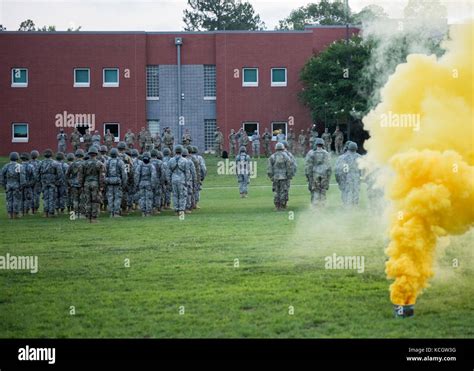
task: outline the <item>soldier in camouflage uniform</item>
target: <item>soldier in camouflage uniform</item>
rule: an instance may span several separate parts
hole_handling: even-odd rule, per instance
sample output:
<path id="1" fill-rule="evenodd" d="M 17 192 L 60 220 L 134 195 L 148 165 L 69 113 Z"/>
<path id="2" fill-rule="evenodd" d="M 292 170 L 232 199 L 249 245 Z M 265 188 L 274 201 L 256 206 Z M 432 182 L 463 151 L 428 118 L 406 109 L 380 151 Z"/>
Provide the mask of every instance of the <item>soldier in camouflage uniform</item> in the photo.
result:
<path id="1" fill-rule="evenodd" d="M 221 132 L 219 127 L 216 127 L 216 129 L 214 133 L 214 146 L 215 156 L 218 157 L 222 157 L 222 153 L 224 137 L 222 132 Z"/>
<path id="2" fill-rule="evenodd" d="M 336 126 L 335 132 L 333 134 L 335 146 L 335 151 L 337 155 L 341 155 L 342 153 L 344 138 L 343 132 L 339 129 L 339 126 Z"/>
<path id="3" fill-rule="evenodd" d="M 132 168 L 131 173 L 132 171 L 131 177 L 133 180 L 131 184 L 129 184 L 127 199 L 128 204 L 128 208 L 131 209 L 136 210 L 138 206 L 139 201 L 139 197 L 138 186 L 135 182 L 135 171 L 138 166 L 142 162 L 139 157 L 139 152 L 134 148 L 131 152 Z"/>
<path id="4" fill-rule="evenodd" d="M 149 130 L 147 128 L 145 131 L 145 151 L 148 152 L 152 150 L 153 148 L 153 138 Z"/>
<path id="5" fill-rule="evenodd" d="M 66 152 L 67 140 L 67 134 L 65 133 L 63 128 L 61 128 L 59 133 L 57 134 L 58 148 L 58 152 Z"/>
<path id="6" fill-rule="evenodd" d="M 289 146 L 287 141 L 285 140 L 281 142 L 284 146 L 284 151 L 288 156 L 290 159 L 292 167 L 291 168 L 291 179 L 295 176 L 297 171 L 297 161 L 293 154 L 289 151 Z M 290 180 L 290 179 L 288 179 L 287 184 L 288 191 L 289 193 L 291 183 Z"/>
<path id="7" fill-rule="evenodd" d="M 255 157 L 259 158 L 260 156 L 260 136 L 257 131 L 256 129 L 254 132 L 254 133 L 251 138 L 252 140 L 252 156 Z"/>
<path id="8" fill-rule="evenodd" d="M 62 174 L 60 178 L 59 182 L 57 186 L 56 205 L 56 211 L 59 215 L 60 212 L 63 213 L 66 207 L 67 199 L 68 198 L 67 193 L 67 189 L 66 178 L 65 178 L 68 166 L 68 164 L 64 162 L 65 156 L 61 151 L 56 154 L 56 160 L 62 169 Z"/>
<path id="9" fill-rule="evenodd" d="M 186 206 L 185 213 L 190 214 L 195 204 L 195 190 L 197 186 L 197 176 L 196 169 L 193 162 L 189 156 L 189 152 L 187 148 L 183 148 L 182 154 L 182 158 L 183 158 L 187 161 L 186 165 L 187 171 L 186 169 L 187 177 L 186 181 L 187 187 L 187 191 Z"/>
<path id="10" fill-rule="evenodd" d="M 163 164 L 165 165 L 166 173 L 166 179 L 164 188 L 163 199 L 162 201 L 163 205 L 162 205 L 164 209 L 170 209 L 171 201 L 172 184 L 169 181 L 169 172 L 168 163 L 170 159 L 171 151 L 169 148 L 165 147 L 163 150 Z"/>
<path id="11" fill-rule="evenodd" d="M 341 193 L 342 203 L 347 206 L 353 206 L 358 205 L 359 200 L 360 180 L 361 172 L 358 165 L 358 161 L 362 157 L 356 152 L 358 147 L 356 143 L 349 141 L 348 146 L 347 144 L 348 151 L 339 157 L 336 162 L 335 169 L 336 181 L 338 182 Z"/>
<path id="12" fill-rule="evenodd" d="M 235 155 L 235 148 L 236 134 L 233 128 L 231 131 L 228 137 L 229 141 L 229 155 L 230 157 L 234 157 Z"/>
<path id="13" fill-rule="evenodd" d="M 299 154 L 304 157 L 306 152 L 307 139 L 303 129 L 301 131 L 298 137 L 298 140 Z"/>
<path id="14" fill-rule="evenodd" d="M 119 151 L 114 147 L 110 152 L 110 157 L 105 165 L 105 172 L 106 194 L 108 201 L 108 209 L 111 217 L 120 217 L 122 200 L 123 194 L 123 190 L 127 183 L 127 173 L 125 164 L 119 156 Z"/>
<path id="15" fill-rule="evenodd" d="M 151 215 L 153 210 L 154 193 L 153 190 L 157 185 L 157 181 L 156 170 L 153 164 L 150 163 L 151 157 L 149 153 L 145 152 L 142 158 L 143 160 L 139 162 L 135 168 L 134 177 L 135 177 L 134 182 L 137 187 L 139 206 L 142 212 L 142 216 L 146 217 Z"/>
<path id="16" fill-rule="evenodd" d="M 184 212 L 186 208 L 187 194 L 187 181 L 190 175 L 187 172 L 188 167 L 187 162 L 182 156 L 183 149 L 181 145 L 179 145 L 174 148 L 175 156 L 168 161 L 168 183 L 172 185 L 173 202 L 173 206 L 175 210 L 177 215 L 179 215 Z"/>
<path id="17" fill-rule="evenodd" d="M 190 145 L 191 145 L 192 139 L 189 129 L 186 129 L 184 134 L 183 135 L 182 140 L 182 144 L 185 148 L 186 147 Z"/>
<path id="18" fill-rule="evenodd" d="M 96 223 L 101 202 L 102 190 L 105 185 L 105 165 L 97 159 L 98 151 L 94 145 L 88 150 L 89 160 L 85 161 L 79 174 L 79 181 L 82 186 L 83 191 L 82 194 L 82 201 L 84 205 L 86 217 L 90 220 L 91 223 Z"/>
<path id="19" fill-rule="evenodd" d="M 198 209 L 200 208 L 198 204 L 200 200 L 200 192 L 202 188 L 202 184 L 207 174 L 207 170 L 204 158 L 200 155 L 197 147 L 196 146 L 192 146 L 191 152 L 193 157 L 194 157 L 198 160 L 199 164 L 198 183 L 198 185 L 195 196 L 195 208 Z"/>
<path id="20" fill-rule="evenodd" d="M 81 140 L 82 136 L 77 128 L 77 126 L 73 131 L 70 138 L 71 143 L 73 147 L 73 151 L 75 151 L 80 148 L 81 143 L 80 138 Z"/>
<path id="21" fill-rule="evenodd" d="M 87 150 L 93 145 L 92 144 L 92 138 L 91 129 L 87 129 L 85 135 L 84 133 L 83 139 L 86 151 Z"/>
<path id="22" fill-rule="evenodd" d="M 3 166 L 0 175 L 0 182 L 6 191 L 6 200 L 7 212 L 10 219 L 13 219 L 18 217 L 21 210 L 22 196 L 22 189 L 26 183 L 26 179 L 24 170 L 18 162 L 19 156 L 17 152 L 12 152 L 9 157 L 11 162 Z"/>
<path id="23" fill-rule="evenodd" d="M 38 209 L 40 205 L 41 189 L 42 187 L 38 177 L 38 172 L 41 161 L 37 160 L 39 156 L 39 152 L 36 150 L 32 150 L 30 154 L 31 156 L 30 164 L 33 166 L 35 175 L 34 178 L 35 182 L 32 188 L 33 189 L 32 212 L 34 215 Z"/>
<path id="24" fill-rule="evenodd" d="M 287 143 L 287 148 L 288 152 L 293 153 L 294 151 L 295 143 L 296 137 L 295 139 L 295 134 L 292 127 L 291 127 L 288 134 Z"/>
<path id="25" fill-rule="evenodd" d="M 30 158 L 29 153 L 25 152 L 20 155 L 22 162 L 21 167 L 22 165 L 25 175 L 25 184 L 22 190 L 22 205 L 21 209 L 23 215 L 28 215 L 29 210 L 33 208 L 33 189 L 35 182 L 36 178 L 35 169 L 29 161 Z"/>
<path id="26" fill-rule="evenodd" d="M 199 192 L 201 185 L 201 175 L 200 162 L 198 158 L 194 152 L 193 154 L 193 146 L 190 145 L 186 148 L 188 152 L 187 159 L 188 159 L 193 163 L 194 169 L 195 175 L 196 173 L 195 179 L 193 182 L 193 187 L 191 191 L 192 195 L 191 196 L 191 208 L 196 210 L 197 206 L 197 196 Z"/>
<path id="27" fill-rule="evenodd" d="M 128 148 L 132 149 L 134 148 L 135 138 L 135 134 L 130 130 L 132 129 L 128 129 L 127 133 L 125 134 L 124 139 L 125 142 L 128 147 Z"/>
<path id="28" fill-rule="evenodd" d="M 236 171 L 237 179 L 239 186 L 240 198 L 244 198 L 248 197 L 248 186 L 250 182 L 250 165 L 251 157 L 246 153 L 246 149 L 242 146 L 239 151 L 239 153 L 236 157 L 235 162 L 236 160 Z"/>
<path id="29" fill-rule="evenodd" d="M 150 153 L 151 159 L 151 164 L 155 167 L 157 180 L 155 185 L 153 188 L 153 214 L 160 214 L 162 206 L 162 202 L 163 190 L 165 182 L 166 174 L 166 168 L 163 162 L 159 157 L 161 153 L 157 149 L 153 149 Z"/>
<path id="30" fill-rule="evenodd" d="M 272 138 L 272 136 L 270 132 L 269 133 L 268 128 L 265 128 L 264 134 L 262 136 L 264 147 L 265 156 L 268 157 L 272 156 L 271 155 L 271 151 L 270 146 Z"/>
<path id="31" fill-rule="evenodd" d="M 152 138 L 153 142 L 153 148 L 159 151 L 161 151 L 162 144 L 162 140 L 160 135 L 158 131 Z"/>
<path id="32" fill-rule="evenodd" d="M 173 149 L 174 141 L 174 137 L 172 133 L 171 134 L 171 130 L 168 126 L 168 128 L 166 128 L 162 138 L 162 142 L 164 145 L 164 147 L 169 149 L 170 151 L 170 153 Z"/>
<path id="33" fill-rule="evenodd" d="M 38 170 L 38 178 L 41 183 L 43 196 L 44 217 L 54 217 L 55 213 L 57 192 L 58 185 L 59 187 L 64 180 L 64 176 L 62 166 L 57 162 L 51 158 L 54 155 L 50 149 L 46 149 L 43 154 L 45 158 L 41 163 Z"/>
<path id="34" fill-rule="evenodd" d="M 323 140 L 325 144 L 325 148 L 328 153 L 331 153 L 331 148 L 332 138 L 330 133 L 329 132 L 328 128 L 325 128 L 325 132 L 323 133 L 321 137 Z"/>
<path id="35" fill-rule="evenodd" d="M 72 210 L 76 218 L 85 217 L 85 210 L 81 204 L 81 200 L 82 186 L 80 183 L 79 175 L 82 170 L 83 163 L 84 153 L 82 149 L 75 150 L 75 161 L 68 167 L 66 175 L 66 181 L 68 188 L 69 195 L 72 202 Z"/>
<path id="36" fill-rule="evenodd" d="M 127 184 L 122 188 L 123 193 L 121 207 L 122 211 L 122 215 L 127 215 L 129 210 L 128 205 L 128 197 L 129 189 L 133 187 L 134 178 L 133 171 L 133 165 L 132 161 L 130 157 L 127 153 L 127 147 L 126 143 L 122 141 L 118 143 L 117 148 L 119 152 L 118 157 L 123 161 L 125 165 L 125 169 L 127 173 Z"/>
<path id="37" fill-rule="evenodd" d="M 110 129 L 107 129 L 107 131 L 104 137 L 104 141 L 107 148 L 107 150 L 106 152 L 110 151 L 110 150 L 112 147 L 115 139 L 114 135 L 110 132 Z"/>
<path id="38" fill-rule="evenodd" d="M 96 129 L 93 136 L 92 134 L 92 145 L 96 147 L 99 150 L 101 143 L 101 137 L 98 131 Z"/>
<path id="39" fill-rule="evenodd" d="M 323 148 L 324 144 L 324 140 L 321 138 L 316 138 L 315 140 L 316 150 L 310 150 L 307 155 L 305 161 L 305 172 L 308 182 L 308 188 L 311 193 L 311 201 L 313 206 L 324 206 L 326 199 L 326 193 L 329 188 L 329 182 L 331 174 L 330 154 Z"/>
<path id="40" fill-rule="evenodd" d="M 73 197 L 71 193 L 71 188 L 68 179 L 68 173 L 70 166 L 74 164 L 75 158 L 74 153 L 68 153 L 66 157 L 68 167 L 67 170 L 65 174 L 65 181 L 67 189 L 67 202 L 66 200 L 67 212 L 70 213 L 73 209 Z"/>
<path id="41" fill-rule="evenodd" d="M 275 210 L 279 211 L 287 207 L 289 186 L 293 172 L 293 165 L 291 159 L 285 151 L 284 144 L 280 142 L 275 145 L 276 152 L 269 158 L 268 163 L 267 174 L 272 182 L 272 189 L 274 193 L 274 198 Z"/>

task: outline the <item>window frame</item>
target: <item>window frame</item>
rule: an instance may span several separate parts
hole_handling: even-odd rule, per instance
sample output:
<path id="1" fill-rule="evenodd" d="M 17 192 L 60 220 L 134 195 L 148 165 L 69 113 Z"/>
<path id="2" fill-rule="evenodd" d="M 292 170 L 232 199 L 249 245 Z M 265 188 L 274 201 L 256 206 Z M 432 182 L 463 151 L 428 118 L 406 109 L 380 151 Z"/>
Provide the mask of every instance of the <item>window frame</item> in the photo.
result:
<path id="1" fill-rule="evenodd" d="M 257 133 L 260 133 L 259 129 L 259 122 L 257 121 L 245 121 L 243 122 L 242 123 L 242 127 L 245 132 L 246 132 L 248 137 L 249 137 L 249 141 L 251 141 L 251 136 L 253 135 L 254 131 L 249 135 L 249 133 L 245 128 L 246 125 L 256 125 L 257 129 Z"/>
<path id="2" fill-rule="evenodd" d="M 20 122 L 14 122 L 11 124 L 12 136 L 12 143 L 28 143 L 29 141 L 29 125 L 28 123 Z M 15 138 L 15 132 L 14 127 L 17 125 L 25 125 L 27 130 L 26 129 L 26 134 L 27 134 L 26 138 Z"/>
<path id="3" fill-rule="evenodd" d="M 120 81 L 120 72 L 119 68 L 115 67 L 104 67 L 103 70 L 103 82 L 102 86 L 105 87 L 119 87 Z M 105 79 L 106 74 L 106 70 L 115 70 L 117 73 L 117 82 L 106 82 Z"/>
<path id="4" fill-rule="evenodd" d="M 285 140 L 286 140 L 288 133 L 288 122 L 284 121 L 272 121 L 271 123 L 271 127 L 272 141 L 276 141 L 277 140 L 277 136 L 275 135 L 273 135 L 274 130 L 274 124 L 285 124 Z"/>
<path id="5" fill-rule="evenodd" d="M 270 75 L 271 87 L 286 87 L 288 82 L 288 77 L 287 68 L 285 67 L 273 67 L 270 72 L 271 76 Z M 276 70 L 282 70 L 282 68 L 285 72 L 285 81 L 283 82 L 274 82 L 273 79 L 273 71 Z"/>
<path id="6" fill-rule="evenodd" d="M 11 70 L 11 87 L 18 88 L 24 88 L 28 87 L 29 76 L 28 75 L 28 68 L 22 67 L 13 67 Z M 14 82 L 14 76 L 15 70 L 25 70 L 26 72 L 26 81 L 25 83 L 21 82 Z"/>
<path id="7" fill-rule="evenodd" d="M 84 87 L 90 87 L 91 79 L 91 75 L 90 68 L 82 67 L 78 67 L 73 69 L 73 74 L 74 82 L 73 87 L 81 88 Z M 76 82 L 76 71 L 78 70 L 87 70 L 89 79 L 88 83 Z"/>
<path id="8" fill-rule="evenodd" d="M 106 132 L 108 124 L 109 125 L 117 125 L 117 128 L 118 136 L 115 136 L 114 134 L 114 143 L 118 143 L 120 140 L 120 123 L 116 122 L 104 122 L 103 125 L 103 137 L 104 139 Z"/>
<path id="9" fill-rule="evenodd" d="M 245 87 L 258 87 L 259 85 L 259 71 L 258 67 L 243 67 L 242 70 L 242 86 Z M 248 70 L 256 70 L 256 82 L 245 82 L 245 71 Z"/>
<path id="10" fill-rule="evenodd" d="M 146 80 L 145 82 L 146 96 L 146 100 L 148 101 L 152 101 L 159 100 L 159 88 L 160 84 L 159 73 L 159 65 L 146 65 L 145 68 L 145 76 Z M 158 96 L 148 96 L 148 67 L 156 67 L 158 76 Z"/>

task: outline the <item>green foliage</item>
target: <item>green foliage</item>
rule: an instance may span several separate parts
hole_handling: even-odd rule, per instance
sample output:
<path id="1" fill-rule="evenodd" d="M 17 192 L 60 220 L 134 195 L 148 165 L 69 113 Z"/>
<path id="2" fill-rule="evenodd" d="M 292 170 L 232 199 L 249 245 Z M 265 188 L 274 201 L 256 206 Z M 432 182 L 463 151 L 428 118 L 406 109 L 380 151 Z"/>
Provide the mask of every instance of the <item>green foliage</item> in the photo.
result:
<path id="1" fill-rule="evenodd" d="M 185 9 L 183 19 L 186 31 L 204 31 L 227 30 L 260 30 L 265 28 L 264 24 L 261 20 L 259 15 L 255 13 L 253 6 L 248 2 L 237 0 L 188 0 L 188 7 L 191 9 Z"/>

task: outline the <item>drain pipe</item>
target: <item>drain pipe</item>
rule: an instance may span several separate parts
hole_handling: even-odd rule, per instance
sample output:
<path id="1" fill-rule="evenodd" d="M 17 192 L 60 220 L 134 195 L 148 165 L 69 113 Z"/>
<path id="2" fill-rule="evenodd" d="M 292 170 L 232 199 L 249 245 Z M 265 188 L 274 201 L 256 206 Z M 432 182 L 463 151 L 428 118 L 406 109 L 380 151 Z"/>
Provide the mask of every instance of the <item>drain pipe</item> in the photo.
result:
<path id="1" fill-rule="evenodd" d="M 183 41 L 181 37 L 175 37 L 175 44 L 177 48 L 177 77 L 178 109 L 178 135 L 177 142 L 180 143 L 182 136 L 182 127 L 184 124 L 184 119 L 182 116 L 182 101 L 184 98 L 182 91 L 181 78 L 181 48 Z"/>

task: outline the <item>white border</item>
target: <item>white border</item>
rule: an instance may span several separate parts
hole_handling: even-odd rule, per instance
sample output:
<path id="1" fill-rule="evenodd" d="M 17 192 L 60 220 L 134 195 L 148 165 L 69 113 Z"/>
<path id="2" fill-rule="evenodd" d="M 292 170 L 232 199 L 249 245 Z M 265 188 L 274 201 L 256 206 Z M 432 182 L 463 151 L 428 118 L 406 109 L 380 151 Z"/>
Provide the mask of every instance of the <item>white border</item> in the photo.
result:
<path id="1" fill-rule="evenodd" d="M 271 86 L 274 87 L 286 87 L 288 78 L 287 77 L 287 68 L 285 67 L 273 67 L 275 68 L 271 68 L 270 74 L 272 75 L 270 77 L 271 81 Z M 276 70 L 283 69 L 285 70 L 285 81 L 283 82 L 274 82 L 273 79 L 273 70 Z"/>
<path id="2" fill-rule="evenodd" d="M 73 76 L 74 82 L 73 87 L 90 87 L 91 76 L 90 69 L 91 68 L 87 68 L 83 67 L 84 68 L 74 68 L 73 71 Z M 89 74 L 89 82 L 87 83 L 77 83 L 76 80 L 76 70 L 88 70 Z"/>
<path id="3" fill-rule="evenodd" d="M 27 123 L 16 122 L 11 124 L 12 136 L 12 143 L 25 143 L 29 142 L 29 124 Z M 25 138 L 15 138 L 14 135 L 14 126 L 16 125 L 26 125 L 27 127 L 27 137 Z"/>
<path id="4" fill-rule="evenodd" d="M 288 131 L 288 122 L 284 121 L 272 121 L 271 124 L 271 132 L 270 132 L 272 136 L 272 141 L 276 141 L 277 140 L 277 136 L 273 135 L 274 130 L 273 125 L 276 124 L 285 124 L 285 140 L 287 139 Z"/>
<path id="5" fill-rule="evenodd" d="M 119 87 L 120 79 L 120 72 L 119 68 L 111 67 L 105 67 L 107 68 L 103 68 L 103 82 L 102 86 L 105 87 Z M 117 82 L 115 83 L 109 83 L 105 82 L 105 74 L 106 70 L 116 70 L 117 72 Z"/>
<path id="6" fill-rule="evenodd" d="M 120 141 L 120 123 L 114 122 L 104 122 L 103 125 L 103 138 L 105 138 L 106 130 L 106 125 L 117 125 L 118 127 L 118 136 L 114 136 L 114 142 L 116 143 Z"/>
<path id="7" fill-rule="evenodd" d="M 258 87 L 259 81 L 259 71 L 258 67 L 246 67 L 242 68 L 242 86 L 245 87 Z M 245 74 L 245 70 L 247 70 L 248 69 L 255 69 L 257 72 L 257 81 L 255 82 L 245 82 L 244 80 Z"/>
<path id="8" fill-rule="evenodd" d="M 259 127 L 259 122 L 255 121 L 246 121 L 242 122 L 242 126 L 243 130 L 247 133 L 250 143 L 251 141 L 252 143 L 251 136 L 250 134 L 249 136 L 245 129 L 245 124 L 256 124 L 257 126 L 257 133 L 260 134 Z M 252 134 L 253 136 L 253 133 Z"/>

